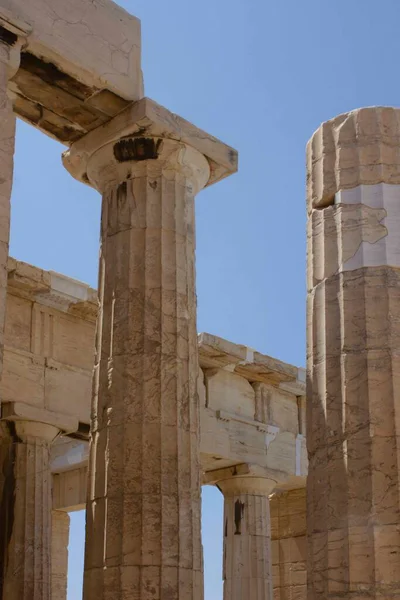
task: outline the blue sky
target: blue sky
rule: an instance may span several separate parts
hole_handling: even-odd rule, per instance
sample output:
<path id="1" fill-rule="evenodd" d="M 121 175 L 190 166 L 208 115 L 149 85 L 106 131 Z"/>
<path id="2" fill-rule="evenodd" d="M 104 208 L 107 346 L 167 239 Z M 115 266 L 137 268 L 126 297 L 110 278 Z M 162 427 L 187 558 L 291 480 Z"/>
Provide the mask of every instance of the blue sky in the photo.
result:
<path id="1" fill-rule="evenodd" d="M 235 176 L 201 193 L 197 201 L 197 260 L 198 330 L 213 333 L 300 366 L 305 364 L 305 142 L 322 121 L 362 105 L 399 105 L 400 87 L 393 64 L 400 54 L 398 27 L 400 8 L 397 0 L 365 0 L 205 0 L 198 2 L 183 0 L 120 0 L 119 4 L 142 19 L 143 61 L 146 94 L 239 150 L 241 171 Z M 62 168 L 60 160 L 61 146 L 24 124 L 19 123 L 12 211 L 11 255 L 46 269 L 53 269 L 96 286 L 100 200 L 97 193 L 75 182 Z M 222 499 L 216 489 L 203 489 L 203 524 L 206 576 L 206 600 L 221 600 Z M 83 541 L 83 516 L 73 515 L 71 539 L 71 576 L 68 600 L 79 600 Z"/>

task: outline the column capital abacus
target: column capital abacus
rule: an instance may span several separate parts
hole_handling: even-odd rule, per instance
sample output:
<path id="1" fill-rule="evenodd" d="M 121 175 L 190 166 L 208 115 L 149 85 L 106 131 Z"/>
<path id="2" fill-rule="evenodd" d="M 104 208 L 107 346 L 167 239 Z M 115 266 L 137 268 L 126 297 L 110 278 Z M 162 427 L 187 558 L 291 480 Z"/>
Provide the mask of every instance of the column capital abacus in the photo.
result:
<path id="1" fill-rule="evenodd" d="M 225 479 L 217 483 L 217 485 L 225 497 L 231 496 L 244 495 L 242 494 L 256 495 L 269 496 L 276 486 L 276 481 L 261 477 L 250 476 L 233 477 L 230 479 Z"/>
<path id="2" fill-rule="evenodd" d="M 143 99 L 131 105 L 103 126 L 89 133 L 75 143 L 63 155 L 63 164 L 73 177 L 103 192 L 109 185 L 115 185 L 138 176 L 155 176 L 161 172 L 168 177 L 168 172 L 181 173 L 194 182 L 194 194 L 201 189 L 237 171 L 237 155 L 236 151 L 148 98 Z"/>

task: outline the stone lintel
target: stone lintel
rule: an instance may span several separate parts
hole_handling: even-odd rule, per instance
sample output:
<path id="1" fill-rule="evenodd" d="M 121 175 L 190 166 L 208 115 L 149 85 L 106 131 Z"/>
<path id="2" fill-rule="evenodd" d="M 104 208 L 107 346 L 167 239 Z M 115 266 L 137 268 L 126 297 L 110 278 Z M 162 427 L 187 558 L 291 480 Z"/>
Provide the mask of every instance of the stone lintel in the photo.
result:
<path id="1" fill-rule="evenodd" d="M 0 16 L 5 23 L 9 22 L 17 29 L 30 31 L 28 51 L 42 60 L 43 64 L 47 64 L 95 89 L 106 89 L 130 101 L 139 99 L 143 94 L 143 87 L 141 69 L 141 21 L 110 0 L 51 0 L 0 0 Z"/>
<path id="2" fill-rule="evenodd" d="M 50 456 L 50 468 L 53 473 L 59 473 L 71 470 L 87 467 L 89 456 L 89 442 L 82 440 L 72 439 L 66 436 L 60 436 L 56 442 L 52 446 Z"/>
<path id="3" fill-rule="evenodd" d="M 97 291 L 86 284 L 79 281 L 51 271 L 46 271 L 9 257 L 7 266 L 8 274 L 8 289 L 16 295 L 36 301 L 44 305 L 54 308 L 59 311 L 77 315 L 89 320 L 96 321 L 98 306 Z"/>
<path id="4" fill-rule="evenodd" d="M 207 333 L 202 333 L 198 336 L 200 364 L 203 369 L 216 368 L 224 369 L 226 368 L 252 382 L 260 382 L 285 388 L 284 386 L 290 384 L 293 388 L 286 390 L 297 395 L 305 395 L 305 370 L 286 363 L 258 352 L 246 346 L 237 344 Z"/>
<path id="5" fill-rule="evenodd" d="M 9 421 L 31 421 L 51 425 L 58 428 L 61 431 L 65 433 L 71 433 L 77 431 L 79 423 L 77 418 L 67 415 L 19 402 L 7 402 L 1 404 L 1 419 Z"/>
<path id="6" fill-rule="evenodd" d="M 89 158 L 100 148 L 110 144 L 119 142 L 123 138 L 140 138 L 145 141 L 150 138 L 159 138 L 179 141 L 196 150 L 207 158 L 210 168 L 210 177 L 206 185 L 210 185 L 236 172 L 238 168 L 238 156 L 237 151 L 178 116 L 149 98 L 143 98 L 137 102 L 133 103 L 103 126 L 93 130 L 73 144 L 72 148 L 63 155 L 64 165 L 73 176 L 84 183 L 88 183 L 86 171 Z M 120 162 L 126 159 L 118 158 L 116 148 L 114 152 L 116 160 Z M 138 159 L 133 155 L 126 160 L 134 161 Z"/>
<path id="7" fill-rule="evenodd" d="M 230 341 L 208 333 L 199 333 L 198 338 L 200 368 L 205 369 L 217 368 L 230 370 L 251 382 L 267 383 L 299 396 L 305 395 L 305 369 L 299 368 L 258 352 L 244 345 L 234 343 Z M 13 294 L 28 298 L 61 311 L 79 316 L 94 321 L 97 315 L 98 306 L 97 291 L 86 284 L 61 274 L 47 271 L 9 257 L 7 266 L 8 274 L 8 288 Z"/>

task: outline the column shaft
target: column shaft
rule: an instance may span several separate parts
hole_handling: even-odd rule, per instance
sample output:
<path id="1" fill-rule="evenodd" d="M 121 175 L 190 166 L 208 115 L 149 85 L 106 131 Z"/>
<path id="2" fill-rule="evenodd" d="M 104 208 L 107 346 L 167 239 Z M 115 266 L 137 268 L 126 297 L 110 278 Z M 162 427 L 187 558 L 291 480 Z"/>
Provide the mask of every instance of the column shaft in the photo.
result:
<path id="1" fill-rule="evenodd" d="M 102 227 L 99 285 L 100 313 L 98 322 L 88 500 L 84 593 L 84 599 L 197 600 L 203 597 L 199 444 L 199 408 L 196 382 L 198 373 L 194 251 L 194 185 L 190 176 L 181 173 L 176 162 L 161 159 L 130 164 L 134 175 L 116 185 L 111 185 L 103 192 Z M 196 152 L 196 160 L 203 164 L 204 158 Z M 174 155 L 176 143 L 170 149 Z"/>
<path id="2" fill-rule="evenodd" d="M 272 542 L 272 557 L 274 600 L 307 600 L 307 554 L 306 531 L 306 496 L 305 489 L 295 489 L 274 494 L 270 499 Z"/>
<path id="3" fill-rule="evenodd" d="M 4 334 L 6 303 L 7 283 L 7 265 L 9 246 L 11 193 L 13 180 L 13 170 L 15 143 L 16 118 L 13 112 L 12 103 L 8 96 L 8 83 L 10 72 L 10 45 L 0 41 L 0 378 L 2 373 L 4 338 Z"/>
<path id="4" fill-rule="evenodd" d="M 67 594 L 68 570 L 68 553 L 70 522 L 70 517 L 67 512 L 54 510 L 52 512 L 52 533 L 51 556 L 51 600 L 66 600 Z"/>
<path id="5" fill-rule="evenodd" d="M 308 326 L 307 441 L 309 456 L 309 473 L 307 486 L 309 558 L 308 571 L 308 598 L 312 600 L 340 598 L 353 600 L 398 598 L 400 593 L 399 411 L 398 406 L 400 362 L 399 348 L 400 332 L 399 220 L 400 212 L 400 111 L 388 108 L 359 109 L 326 123 L 315 133 L 308 147 L 309 236 L 308 245 Z"/>
<path id="6" fill-rule="evenodd" d="M 58 430 L 53 426 L 21 421 L 2 423 L 0 428 L 9 430 L 0 437 L 0 473 L 2 494 L 0 500 L 0 600 L 50 600 L 50 555 L 51 533 L 51 475 L 49 465 L 49 454 L 51 441 L 57 436 Z"/>
<path id="7" fill-rule="evenodd" d="M 224 551 L 223 562 L 224 600 L 273 600 L 272 579 L 271 534 L 269 501 L 268 496 L 273 486 L 265 485 L 264 481 L 253 478 L 240 478 L 222 481 L 218 485 L 224 495 Z"/>

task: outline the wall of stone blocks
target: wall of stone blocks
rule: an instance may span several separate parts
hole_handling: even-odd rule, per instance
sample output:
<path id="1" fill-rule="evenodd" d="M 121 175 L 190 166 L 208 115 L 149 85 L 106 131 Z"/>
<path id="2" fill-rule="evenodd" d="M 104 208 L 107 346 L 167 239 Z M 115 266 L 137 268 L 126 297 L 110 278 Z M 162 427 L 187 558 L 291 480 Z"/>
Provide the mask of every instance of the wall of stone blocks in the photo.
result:
<path id="1" fill-rule="evenodd" d="M 307 588 L 306 584 L 307 578 L 306 521 L 306 490 L 302 488 L 283 492 L 273 495 L 270 501 L 272 537 L 272 564 L 274 595 L 274 600 L 307 600 Z"/>

